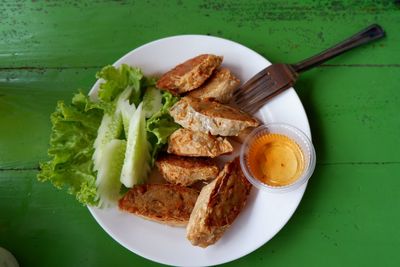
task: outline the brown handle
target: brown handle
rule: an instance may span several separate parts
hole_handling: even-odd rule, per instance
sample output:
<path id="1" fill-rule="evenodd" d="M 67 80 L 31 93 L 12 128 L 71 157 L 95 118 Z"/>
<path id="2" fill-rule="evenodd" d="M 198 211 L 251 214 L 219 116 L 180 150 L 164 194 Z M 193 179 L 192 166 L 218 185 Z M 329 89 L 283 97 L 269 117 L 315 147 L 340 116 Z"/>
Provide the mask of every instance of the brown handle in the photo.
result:
<path id="1" fill-rule="evenodd" d="M 303 72 L 314 67 L 319 65 L 341 54 L 354 48 L 359 46 L 381 38 L 385 36 L 384 30 L 378 24 L 373 24 L 358 33 L 338 44 L 312 57 L 302 61 L 296 64 L 291 65 L 294 70 L 298 73 Z"/>

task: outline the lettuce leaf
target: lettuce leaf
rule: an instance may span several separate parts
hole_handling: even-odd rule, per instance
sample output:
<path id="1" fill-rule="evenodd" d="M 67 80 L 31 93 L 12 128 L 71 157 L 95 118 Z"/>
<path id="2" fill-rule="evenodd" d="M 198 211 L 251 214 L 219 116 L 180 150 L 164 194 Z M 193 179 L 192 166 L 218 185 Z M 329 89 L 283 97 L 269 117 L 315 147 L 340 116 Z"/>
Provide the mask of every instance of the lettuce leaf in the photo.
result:
<path id="1" fill-rule="evenodd" d="M 153 166 L 157 155 L 162 148 L 168 141 L 168 137 L 175 131 L 180 128 L 180 125 L 174 122 L 173 118 L 169 115 L 169 110 L 180 98 L 175 96 L 168 92 L 164 91 L 162 93 L 162 106 L 160 110 L 152 115 L 146 122 L 146 130 L 148 133 L 148 140 L 152 147 L 151 152 L 151 166 Z"/>
<path id="2" fill-rule="evenodd" d="M 146 88 L 143 98 L 143 109 L 146 118 L 150 118 L 151 116 L 162 108 L 162 94 L 160 90 L 155 88 L 156 87 L 151 86 Z"/>
<path id="3" fill-rule="evenodd" d="M 67 105 L 62 101 L 58 102 L 55 112 L 51 115 L 52 129 L 50 140 L 50 147 L 47 152 L 52 159 L 50 161 L 40 164 L 40 171 L 37 177 L 39 181 L 50 181 L 56 188 L 66 188 L 70 194 L 74 194 L 81 203 L 92 205 L 97 204 L 96 195 L 95 175 L 93 171 L 93 166 L 92 155 L 94 150 L 93 145 L 103 114 L 103 110 L 91 104 L 89 98 L 80 92 L 73 97 L 71 105 Z"/>
<path id="4" fill-rule="evenodd" d="M 123 149 L 129 134 L 130 122 L 134 123 L 131 136 L 139 135 L 127 143 L 136 149 L 128 153 L 132 163 L 132 168 L 128 168 L 130 173 L 136 173 L 132 183 L 142 182 L 146 178 L 149 167 L 153 165 L 157 154 L 167 142 L 170 134 L 180 127 L 169 114 L 169 108 L 179 99 L 168 92 L 155 92 L 156 79 L 144 77 L 140 69 L 123 64 L 118 68 L 107 66 L 97 73 L 98 78 L 103 79 L 98 92 L 98 101 L 94 102 L 90 100 L 88 96 L 81 92 L 74 95 L 70 105 L 59 100 L 55 111 L 51 116 L 52 130 L 48 152 L 50 158 L 49 162 L 40 163 L 40 171 L 37 177 L 39 181 L 48 181 L 58 188 L 65 188 L 70 194 L 74 194 L 80 203 L 95 206 L 102 204 L 106 206 L 118 196 L 118 187 L 119 183 L 118 178 L 123 159 L 125 162 Z M 141 102 L 146 108 L 147 115 L 151 117 L 146 120 L 142 110 L 136 114 L 136 108 Z M 122 157 L 108 165 L 104 162 L 116 157 L 120 153 Z M 102 155 L 94 156 L 95 148 L 100 146 L 105 148 L 98 151 Z M 151 88 L 145 102 L 143 98 L 146 88 Z M 138 115 L 136 119 L 132 119 L 134 114 Z M 97 159 L 95 168 L 93 159 Z M 96 137 L 100 140 L 95 144 Z M 104 136 L 99 134 L 99 130 Z M 107 154 L 104 158 L 102 154 Z"/>
<path id="5" fill-rule="evenodd" d="M 131 118 L 134 113 L 136 109 L 136 107 L 133 103 L 131 104 L 129 103 L 129 99 L 132 92 L 132 88 L 127 88 L 120 94 L 117 100 L 116 105 L 116 112 L 121 114 L 125 136 L 128 136 L 130 118 Z"/>
<path id="6" fill-rule="evenodd" d="M 97 78 L 105 80 L 100 85 L 98 96 L 99 100 L 107 103 L 111 102 L 124 90 L 128 87 L 132 88 L 131 101 L 137 106 L 141 102 L 142 96 L 142 84 L 147 84 L 147 79 L 143 79 L 143 74 L 140 68 L 136 68 L 125 64 L 123 64 L 118 68 L 114 68 L 116 67 L 110 65 L 105 67 L 100 71 L 96 75 Z"/>

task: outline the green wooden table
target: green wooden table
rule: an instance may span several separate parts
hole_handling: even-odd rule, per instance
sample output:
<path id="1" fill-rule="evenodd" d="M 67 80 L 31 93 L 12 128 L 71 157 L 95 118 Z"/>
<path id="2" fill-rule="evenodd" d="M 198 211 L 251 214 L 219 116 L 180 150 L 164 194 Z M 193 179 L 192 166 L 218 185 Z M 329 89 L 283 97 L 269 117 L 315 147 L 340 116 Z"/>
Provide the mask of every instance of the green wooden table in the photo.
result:
<path id="1" fill-rule="evenodd" d="M 380 23 L 387 33 L 387 38 L 346 54 L 304 74 L 296 85 L 296 89 L 306 109 L 310 122 L 318 157 L 316 169 L 301 203 L 294 216 L 281 232 L 268 243 L 249 255 L 228 264 L 234 266 L 399 266 L 400 258 L 400 126 L 400 6 L 399 1 L 217 1 L 38 1 L 3 1 L 0 6 L 0 245 L 12 252 L 22 266 L 152 266 L 158 265 L 132 253 L 117 243 L 101 229 L 86 209 L 65 192 L 54 189 L 50 184 L 37 182 L 38 162 L 45 160 L 50 130 L 49 116 L 59 99 L 69 100 L 77 88 L 88 90 L 95 81 L 94 74 L 103 66 L 111 63 L 132 49 L 155 39 L 178 34 L 208 34 L 230 39 L 252 48 L 273 62 L 295 62 L 322 50 L 372 23 Z"/>

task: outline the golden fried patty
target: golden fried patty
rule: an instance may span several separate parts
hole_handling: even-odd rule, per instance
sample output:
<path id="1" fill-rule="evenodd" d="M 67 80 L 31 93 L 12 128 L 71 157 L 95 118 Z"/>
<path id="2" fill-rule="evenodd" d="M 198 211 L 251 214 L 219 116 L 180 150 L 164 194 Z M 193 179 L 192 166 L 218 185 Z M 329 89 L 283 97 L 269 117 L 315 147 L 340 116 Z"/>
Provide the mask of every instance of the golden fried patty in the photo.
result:
<path id="1" fill-rule="evenodd" d="M 187 129 L 181 128 L 176 131 L 170 135 L 169 139 L 167 152 L 172 154 L 184 156 L 199 157 L 211 157 L 213 158 L 223 154 L 229 153 L 233 151 L 233 148 L 229 141 L 225 138 L 220 137 L 216 137 L 209 134 L 196 131 L 192 131 Z"/>
<path id="2" fill-rule="evenodd" d="M 165 154 L 167 155 L 162 155 L 157 158 L 156 165 L 158 169 L 163 176 L 168 182 L 185 186 L 189 186 L 193 184 L 198 181 L 208 181 L 214 179 L 218 175 L 219 171 L 218 166 L 209 159 L 193 157 L 186 157 L 178 156 L 170 154 Z"/>
<path id="3" fill-rule="evenodd" d="M 237 158 L 231 162 L 226 164 L 216 179 L 202 189 L 197 200 L 186 229 L 187 237 L 194 246 L 206 247 L 215 243 L 222 237 L 223 233 L 227 230 L 237 217 L 245 205 L 252 186 L 245 177 L 240 167 L 239 158 Z"/>
<path id="4" fill-rule="evenodd" d="M 198 196 L 198 191 L 194 189 L 172 184 L 144 184 L 142 185 L 136 185 L 125 194 L 124 197 L 119 200 L 119 209 L 132 213 L 147 219 L 161 223 L 176 226 L 185 226 L 188 222 L 191 213 Z"/>
<path id="5" fill-rule="evenodd" d="M 248 114 L 233 107 L 210 100 L 202 100 L 187 96 L 182 98 L 170 109 L 170 113 L 176 123 L 180 124 L 183 127 L 191 130 L 209 133 L 213 135 L 230 136 L 236 136 L 243 130 L 249 127 L 255 127 L 259 125 L 259 121 Z"/>
<path id="6" fill-rule="evenodd" d="M 219 67 L 223 59 L 222 57 L 210 54 L 202 54 L 186 61 L 178 65 L 174 68 L 161 76 L 157 83 L 157 87 L 161 89 L 167 90 L 176 95 L 184 93 L 192 90 L 197 88 L 205 82 L 211 75 L 214 70 Z"/>
<path id="7" fill-rule="evenodd" d="M 188 96 L 201 99 L 212 99 L 217 101 L 221 103 L 228 103 L 231 99 L 234 91 L 238 88 L 240 84 L 240 80 L 233 75 L 229 69 L 225 68 L 221 68 L 214 71 L 211 77 L 202 85 L 198 88 L 190 92 Z"/>

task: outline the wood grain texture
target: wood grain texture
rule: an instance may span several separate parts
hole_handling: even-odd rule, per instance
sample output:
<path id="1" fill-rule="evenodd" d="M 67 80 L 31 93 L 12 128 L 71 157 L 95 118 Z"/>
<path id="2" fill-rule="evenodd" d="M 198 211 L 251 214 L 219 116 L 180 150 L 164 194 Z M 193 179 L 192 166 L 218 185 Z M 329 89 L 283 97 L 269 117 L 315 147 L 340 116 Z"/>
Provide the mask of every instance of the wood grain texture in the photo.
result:
<path id="1" fill-rule="evenodd" d="M 40 183 L 36 181 L 36 171 L 0 171 L 0 246 L 5 247 L 14 254 L 21 266 L 111 266 L 118 262 L 133 262 L 139 266 L 156 266 L 156 265 L 124 249 L 102 230 L 86 208 L 77 202 L 74 197 L 54 188 L 49 183 Z"/>
<path id="2" fill-rule="evenodd" d="M 79 88 L 87 92 L 95 81 L 94 75 L 102 66 L 112 63 L 124 54 L 145 43 L 164 37 L 181 34 L 208 34 L 230 39 L 252 48 L 273 62 L 296 62 L 321 51 L 372 23 L 379 23 L 386 31 L 388 37 L 373 44 L 361 47 L 302 75 L 295 87 L 307 111 L 318 156 L 317 168 L 299 208 L 293 218 L 278 235 L 254 253 L 226 265 L 229 266 L 395 266 L 399 262 L 400 236 L 397 227 L 400 223 L 398 189 L 400 185 L 400 143 L 398 135 L 400 131 L 400 36 L 399 32 L 400 14 L 400 1 L 330 1 L 326 0 L 284 1 L 236 1 L 232 0 L 210 1 L 101 1 L 25 1 L 3 0 L 0 4 L 0 142 L 0 245 L 14 253 L 22 266 L 153 266 L 157 265 L 126 250 L 105 233 L 85 208 L 63 191 L 54 189 L 51 185 L 37 182 L 35 177 L 39 161 L 45 160 L 50 129 L 49 117 L 58 100 L 70 101 L 71 96 Z"/>
<path id="3" fill-rule="evenodd" d="M 4 1 L 0 8 L 0 19 L 2 23 L 0 46 L 0 68 L 102 66 L 110 63 L 134 48 L 153 40 L 168 36 L 180 34 L 210 34 L 230 39 L 241 43 L 257 51 L 274 62 L 283 61 L 290 63 L 312 55 L 345 38 L 369 24 L 379 22 L 388 33 L 386 43 L 378 42 L 369 47 L 360 48 L 358 52 L 331 62 L 337 64 L 385 64 L 394 65 L 399 64 L 400 54 L 399 42 L 400 36 L 396 33 L 400 18 L 399 7 L 392 1 L 324 1 L 307 0 L 303 1 L 234 1 L 230 0 L 218 1 L 111 1 L 10 1 Z"/>
<path id="4" fill-rule="evenodd" d="M 56 102 L 63 99 L 66 103 L 70 103 L 73 93 L 77 92 L 79 88 L 87 92 L 94 80 L 97 69 L 88 69 L 80 68 L 78 69 L 57 69 L 35 70 L 6 70 L 0 71 L 0 123 L 1 127 L 0 136 L 0 169 L 21 168 L 26 168 L 30 169 L 38 167 L 38 161 L 42 161 L 47 159 L 47 148 L 49 141 L 51 127 L 50 120 L 50 114 L 55 110 Z"/>
<path id="5" fill-rule="evenodd" d="M 359 163 L 370 163 L 379 162 L 400 163 L 400 156 L 395 148 L 400 148 L 400 140 L 396 137 L 400 131 L 400 116 L 398 116 L 400 100 L 400 94 L 398 87 L 400 80 L 400 68 L 355 68 L 337 67 L 335 68 L 318 68 L 303 75 L 296 87 L 308 115 L 318 156 L 317 163 L 322 164 Z"/>
<path id="6" fill-rule="evenodd" d="M 400 218 L 397 211 L 400 201 L 397 196 L 397 189 L 400 185 L 400 165 L 376 165 L 360 166 L 350 165 L 328 166 L 319 166 L 311 179 L 301 204 L 293 217 L 281 232 L 268 243 L 249 256 L 238 260 L 228 266 L 245 266 L 252 261 L 257 266 L 396 266 L 400 259 L 399 253 L 392 253 L 400 247 L 400 234 L 397 229 Z M 391 186 L 382 186 L 382 177 Z"/>
<path id="7" fill-rule="evenodd" d="M 400 97 L 398 86 L 400 82 L 400 68 L 371 68 L 321 67 L 304 74 L 295 87 L 304 105 L 308 115 L 318 156 L 317 164 L 346 164 L 355 162 L 368 164 L 376 162 L 395 162 L 400 164 L 400 154 L 393 147 L 400 147 L 400 139 L 396 137 L 400 131 L 400 116 L 398 116 Z M 57 100 L 63 100 L 69 102 L 73 93 L 80 89 L 87 92 L 95 81 L 95 73 L 98 68 L 79 68 L 75 69 L 17 70 L 0 71 L 0 125 L 8 125 L 0 133 L 0 140 L 8 140 L 0 143 L 0 168 L 36 168 L 39 160 L 45 160 L 51 125 L 49 119 L 50 113 L 54 111 Z"/>
<path id="8" fill-rule="evenodd" d="M 397 228 L 400 223 L 398 189 L 400 185 L 400 164 L 386 165 L 360 166 L 354 165 L 319 166 L 312 178 L 298 210 L 285 228 L 267 244 L 248 256 L 226 265 L 229 266 L 286 266 L 290 265 L 325 266 L 349 265 L 360 266 L 391 266 L 400 260 L 399 253 L 387 254 L 400 247 L 400 234 Z M 91 216 L 88 210 L 63 191 L 57 190 L 47 183 L 40 183 L 35 180 L 36 171 L 0 171 L 0 244 L 13 252 L 22 266 L 104 266 L 130 264 L 137 266 L 155 266 L 157 265 L 130 252 L 114 241 L 104 232 Z M 385 178 L 385 184 L 390 184 L 390 188 L 378 184 L 381 178 Z"/>

